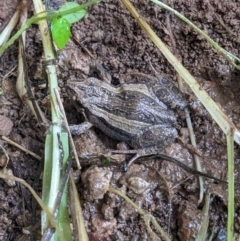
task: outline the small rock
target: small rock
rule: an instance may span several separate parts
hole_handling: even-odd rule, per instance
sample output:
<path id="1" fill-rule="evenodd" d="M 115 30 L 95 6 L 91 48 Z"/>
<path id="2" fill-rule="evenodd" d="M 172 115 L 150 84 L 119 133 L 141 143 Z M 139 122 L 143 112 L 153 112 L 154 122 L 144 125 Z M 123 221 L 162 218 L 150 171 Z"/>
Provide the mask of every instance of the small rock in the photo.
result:
<path id="1" fill-rule="evenodd" d="M 178 236 L 181 241 L 189 240 L 196 240 L 196 236 L 201 225 L 202 217 L 201 212 L 197 207 L 195 203 L 185 201 L 183 202 L 182 202 L 178 210 L 177 220 L 178 228 L 179 226 L 178 232 Z"/>
<path id="2" fill-rule="evenodd" d="M 116 228 L 117 222 L 115 218 L 110 221 L 106 220 L 101 217 L 101 215 L 97 214 L 95 215 L 94 215 L 91 221 L 92 226 L 91 227 L 94 232 L 101 234 L 105 234 L 112 235 Z"/>
<path id="3" fill-rule="evenodd" d="M 101 211 L 104 216 L 104 217 L 106 220 L 110 220 L 114 218 L 113 208 L 109 205 L 104 203 L 101 208 Z"/>
<path id="4" fill-rule="evenodd" d="M 137 194 L 141 194 L 146 191 L 146 190 L 149 186 L 150 184 L 142 178 L 137 176 L 132 176 L 134 177 L 130 177 L 127 182 L 128 182 L 129 186 L 129 188 Z"/>
<path id="5" fill-rule="evenodd" d="M 94 233 L 89 233 L 89 237 L 91 241 L 110 241 L 112 240 L 109 236 L 108 234 L 101 234 L 93 232 Z"/>
<path id="6" fill-rule="evenodd" d="M 8 136 L 12 130 L 13 126 L 13 122 L 7 117 L 0 115 L 0 135 Z"/>
<path id="7" fill-rule="evenodd" d="M 104 31 L 100 30 L 97 30 L 93 32 L 92 35 L 92 41 L 101 41 L 104 37 Z"/>
<path id="8" fill-rule="evenodd" d="M 133 206 L 126 202 L 124 202 L 121 206 L 119 211 L 118 218 L 122 221 L 120 222 L 125 222 L 129 220 L 133 220 L 138 217 L 138 212 L 135 210 Z"/>
<path id="9" fill-rule="evenodd" d="M 8 217 L 3 217 L 2 221 L 5 225 L 6 224 L 10 225 L 12 222 L 13 221 L 7 218 Z"/>
<path id="10" fill-rule="evenodd" d="M 12 170 L 12 169 L 3 168 L 0 172 L 1 173 L 6 174 L 10 176 L 14 176 Z M 9 187 L 13 187 L 16 186 L 16 182 L 14 180 L 8 179 L 4 179 L 4 180 Z"/>
<path id="11" fill-rule="evenodd" d="M 5 156 L 4 154 L 0 156 L 0 167 L 5 167 L 7 163 L 7 159 L 6 154 Z"/>
<path id="12" fill-rule="evenodd" d="M 95 166 L 94 166 L 92 167 L 91 167 L 86 171 L 82 174 L 82 180 L 84 184 L 84 190 L 85 188 L 84 196 L 88 201 L 92 201 L 97 199 L 101 199 L 103 198 L 105 193 L 107 192 L 112 175 L 112 172 L 107 168 L 99 168 Z"/>

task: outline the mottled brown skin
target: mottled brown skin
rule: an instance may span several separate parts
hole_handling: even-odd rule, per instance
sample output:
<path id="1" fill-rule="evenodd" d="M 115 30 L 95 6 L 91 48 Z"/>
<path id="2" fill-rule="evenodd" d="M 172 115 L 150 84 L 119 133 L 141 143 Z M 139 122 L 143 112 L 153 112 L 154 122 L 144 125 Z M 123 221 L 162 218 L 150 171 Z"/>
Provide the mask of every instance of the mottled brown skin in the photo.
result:
<path id="1" fill-rule="evenodd" d="M 75 100 L 79 108 L 84 109 L 87 120 L 95 126 L 102 130 L 105 134 L 116 140 L 126 142 L 135 149 L 148 149 L 146 153 L 157 152 L 163 150 L 168 145 L 173 142 L 177 135 L 177 130 L 173 127 L 177 117 L 171 108 L 178 108 L 183 109 L 186 105 L 183 95 L 176 86 L 166 79 L 159 79 L 140 74 L 141 77 L 148 78 L 145 83 L 137 83 L 123 84 L 116 86 L 107 83 L 106 78 L 104 82 L 96 78 L 91 77 L 81 81 L 72 81 L 67 83 L 67 91 L 70 97 Z M 101 68 L 101 76 L 104 73 Z"/>

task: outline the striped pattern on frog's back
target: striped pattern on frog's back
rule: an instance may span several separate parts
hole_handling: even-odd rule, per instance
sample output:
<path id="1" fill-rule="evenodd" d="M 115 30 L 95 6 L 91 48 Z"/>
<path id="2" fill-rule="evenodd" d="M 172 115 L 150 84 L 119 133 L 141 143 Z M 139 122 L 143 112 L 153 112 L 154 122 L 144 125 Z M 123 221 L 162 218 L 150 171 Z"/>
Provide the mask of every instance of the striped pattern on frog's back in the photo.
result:
<path id="1" fill-rule="evenodd" d="M 120 135 L 118 139 L 122 140 L 139 133 L 141 130 L 154 125 L 160 125 L 164 127 L 171 127 L 176 120 L 175 115 L 171 110 L 167 109 L 167 106 L 150 93 L 146 84 L 123 84 L 116 87 L 95 78 L 89 78 L 80 82 L 69 82 L 68 87 L 72 89 L 75 94 L 75 98 L 79 104 L 83 107 L 90 122 L 108 135 L 113 136 L 116 140 L 116 134 Z"/>

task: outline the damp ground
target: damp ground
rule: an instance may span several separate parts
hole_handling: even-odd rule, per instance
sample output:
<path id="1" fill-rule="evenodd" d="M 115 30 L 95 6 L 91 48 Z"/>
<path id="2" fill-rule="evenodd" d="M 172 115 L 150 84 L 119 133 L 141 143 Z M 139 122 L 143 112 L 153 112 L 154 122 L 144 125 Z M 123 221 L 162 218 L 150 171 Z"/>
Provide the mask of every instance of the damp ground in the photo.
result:
<path id="1" fill-rule="evenodd" d="M 164 230 L 168 233 L 171 240 L 195 240 L 202 218 L 202 206 L 198 205 L 199 193 L 198 177 L 188 173 L 179 167 L 162 159 L 146 160 L 140 163 L 135 163 L 124 173 L 122 161 L 117 161 L 109 166 L 103 166 L 97 158 L 82 162 L 83 170 L 80 172 L 73 166 L 86 225 L 90 240 L 150 240 L 145 223 L 138 213 L 124 199 L 107 191 L 106 183 L 118 188 L 140 207 L 153 215 Z M 132 73 L 142 73 L 153 76 L 155 72 L 177 84 L 177 74 L 165 58 L 141 29 L 120 1 L 106 0 L 88 9 L 88 14 L 83 21 L 73 25 L 71 39 L 65 49 L 56 52 L 59 84 L 66 113 L 70 124 L 79 124 L 84 120 L 69 100 L 65 90 L 67 81 L 84 79 L 90 75 L 89 62 L 100 63 L 112 77 L 112 85 L 133 82 Z M 132 3 L 149 24 L 155 32 L 188 70 L 197 80 L 235 125 L 240 128 L 239 115 L 240 117 L 239 94 L 240 88 L 239 73 L 224 60 L 205 40 L 179 19 L 166 11 L 147 1 L 135 0 Z M 0 97 L 1 133 L 16 142 L 43 157 L 45 133 L 32 116 L 28 106 L 18 98 L 15 86 L 17 73 L 18 51 L 18 44 L 16 43 L 5 52 L 0 61 L 1 86 L 4 92 Z M 213 1 L 195 0 L 193 1 L 166 1 L 164 2 L 184 15 L 211 37 L 222 47 L 236 55 L 240 56 L 240 16 L 240 7 L 237 1 L 211 0 Z M 217 178 L 227 180 L 227 148 L 224 134 L 185 83 L 184 90 L 195 132 L 198 150 L 200 154 L 203 171 Z M 12 186 L 0 179 L 0 240 L 35 240 L 32 236 L 24 233 L 24 228 L 29 229 L 34 226 L 36 230 L 41 230 L 39 225 L 33 225 L 34 220 L 40 223 L 40 208 L 33 209 L 32 197 L 28 190 L 19 184 Z M 29 76 L 35 96 L 47 118 L 50 120 L 50 100 L 45 90 L 47 86 L 42 76 L 43 58 L 41 39 L 37 26 L 33 25 L 27 32 L 26 51 L 26 58 Z M 210 203 L 208 237 L 213 233 L 215 240 L 226 240 L 227 208 L 227 185 L 204 177 L 205 186 L 210 194 Z M 40 162 L 0 139 L 0 143 L 9 155 L 8 171 L 30 183 L 41 196 L 41 172 Z M 108 149 L 117 149 L 120 144 L 105 135 L 95 127 L 80 136 L 73 136 L 80 155 L 99 152 Z M 178 111 L 179 138 L 166 149 L 165 153 L 194 168 L 192 149 L 187 146 L 189 139 L 183 113 Z M 0 3 L 1 30 L 3 29 L 17 5 L 17 1 L 4 1 Z M 240 233 L 239 204 L 240 188 L 236 186 L 235 226 L 234 230 L 236 241 Z M 235 178 L 239 181 L 240 155 L 239 146 L 235 145 Z M 6 163 L 5 154 L 1 151 L 0 164 L 3 168 Z M 56 9 L 64 2 L 56 1 L 51 3 L 51 9 Z M 30 4 L 29 15 L 34 11 Z M 36 185 L 36 176 L 39 176 L 40 180 Z"/>

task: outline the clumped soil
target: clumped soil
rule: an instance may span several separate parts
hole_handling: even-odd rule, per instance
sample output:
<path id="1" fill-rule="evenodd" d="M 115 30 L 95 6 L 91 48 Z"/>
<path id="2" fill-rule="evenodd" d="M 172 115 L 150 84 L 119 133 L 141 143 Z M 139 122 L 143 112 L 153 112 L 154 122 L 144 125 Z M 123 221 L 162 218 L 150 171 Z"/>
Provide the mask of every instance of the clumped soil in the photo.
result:
<path id="1" fill-rule="evenodd" d="M 202 219 L 202 207 L 198 205 L 199 190 L 197 178 L 175 165 L 159 159 L 134 164 L 124 173 L 122 163 L 115 162 L 109 167 L 103 167 L 97 159 L 82 163 L 83 167 L 82 172 L 78 174 L 77 184 L 79 189 L 87 231 L 91 240 L 150 240 L 145 224 L 138 213 L 125 201 L 116 195 L 106 191 L 109 183 L 113 186 L 120 189 L 139 206 L 153 215 L 164 230 L 168 232 L 171 240 L 194 240 Z M 86 17 L 80 22 L 73 25 L 71 40 L 64 50 L 56 52 L 59 82 L 66 113 L 70 124 L 79 124 L 82 120 L 67 97 L 65 87 L 68 80 L 80 80 L 90 75 L 89 62 L 94 61 L 102 65 L 111 76 L 114 84 L 132 82 L 132 72 L 154 75 L 153 67 L 160 75 L 169 79 L 176 83 L 177 75 L 173 68 L 140 28 L 120 1 L 106 0 L 90 8 Z M 151 26 L 156 33 L 209 94 L 220 106 L 237 127 L 240 128 L 239 88 L 240 90 L 239 73 L 232 67 L 201 37 L 188 26 L 170 13 L 147 1 L 133 0 L 133 4 Z M 0 109 L 2 130 L 1 135 L 7 135 L 11 139 L 43 157 L 45 134 L 32 116 L 28 106 L 19 99 L 15 89 L 18 55 L 18 44 L 14 43 L 2 56 L 0 62 L 1 86 L 4 92 L 0 97 Z M 164 2 L 182 13 L 224 48 L 240 57 L 240 6 L 238 1 L 213 0 L 171 1 Z M 227 180 L 226 140 L 223 133 L 188 87 L 184 85 L 184 90 L 193 123 L 198 149 L 202 154 L 203 171 L 215 177 Z M 26 188 L 18 184 L 11 186 L 0 179 L 0 240 L 37 240 L 32 235 L 23 234 L 23 228 L 32 227 L 35 216 L 40 222 L 40 210 L 34 211 L 31 196 Z M 50 101 L 43 88 L 45 81 L 42 77 L 43 55 L 40 36 L 36 24 L 27 31 L 26 56 L 29 77 L 35 96 L 47 117 L 50 121 Z M 227 202 L 227 185 L 204 178 L 206 187 L 211 195 L 210 216 L 208 238 L 213 231 L 215 240 L 226 240 Z M 7 151 L 10 160 L 7 166 L 13 173 L 35 187 L 36 191 L 41 195 L 41 182 L 36 183 L 36 176 L 40 175 L 39 161 L 0 139 L 0 144 Z M 77 149 L 83 154 L 104 150 L 108 148 L 116 149 L 120 148 L 116 142 L 107 137 L 99 130 L 93 128 L 82 135 L 74 137 Z M 178 124 L 183 128 L 179 132 L 179 138 L 164 151 L 169 155 L 174 157 L 194 168 L 192 152 L 182 144 L 189 142 L 183 113 L 179 112 Z M 1 29 L 5 26 L 18 1 L 4 1 L 0 3 L 0 19 Z M 235 230 L 235 240 L 240 235 L 239 204 L 240 188 L 236 185 Z M 239 146 L 235 145 L 235 178 L 240 181 L 240 153 Z M 49 6 L 55 10 L 64 2 L 54 0 Z M 1 150 L 1 166 L 4 167 L 6 160 L 4 154 Z M 30 4 L 29 15 L 33 14 L 33 8 Z M 35 225 L 35 229 L 40 230 L 39 225 Z M 163 176 L 167 182 L 163 181 Z"/>

